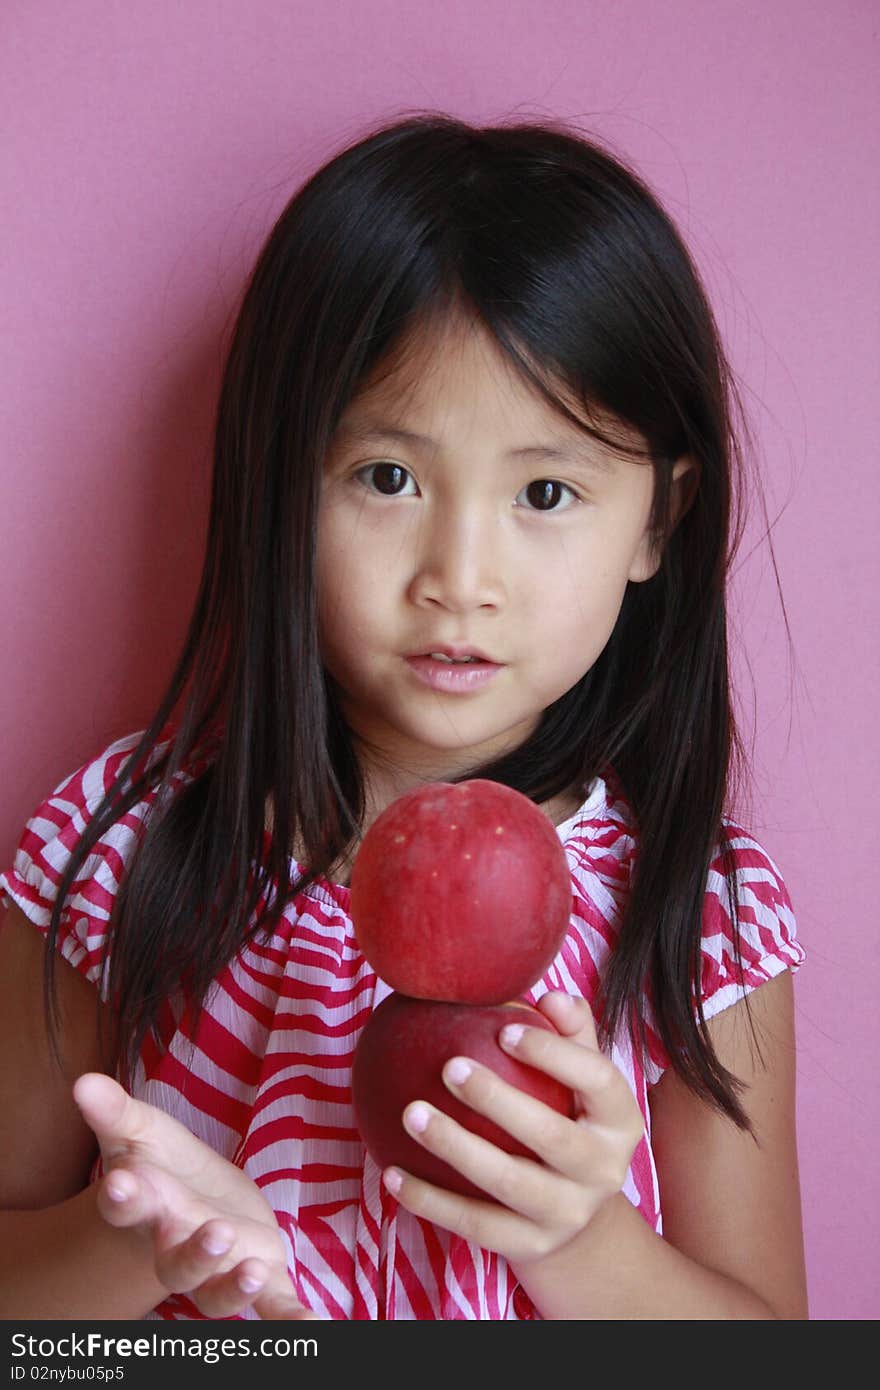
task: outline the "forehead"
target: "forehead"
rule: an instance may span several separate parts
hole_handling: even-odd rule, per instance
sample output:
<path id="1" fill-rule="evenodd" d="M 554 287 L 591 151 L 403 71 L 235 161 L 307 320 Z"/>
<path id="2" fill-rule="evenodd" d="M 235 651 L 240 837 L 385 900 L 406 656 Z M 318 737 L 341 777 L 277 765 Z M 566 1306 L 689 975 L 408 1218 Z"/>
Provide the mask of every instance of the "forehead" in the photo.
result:
<path id="1" fill-rule="evenodd" d="M 496 387 L 521 395 L 525 390 L 525 384 L 490 334 L 474 320 L 458 313 L 448 317 L 435 317 L 413 326 L 385 355 L 362 383 L 356 395 L 356 400 L 404 408 L 411 407 L 426 408 L 451 389 L 462 393 L 477 377 L 482 383 L 488 377 Z"/>
<path id="2" fill-rule="evenodd" d="M 645 440 L 628 425 L 592 404 L 579 400 L 565 383 L 529 363 L 562 406 L 556 406 L 512 361 L 488 331 L 472 317 L 460 312 L 417 325 L 377 364 L 361 384 L 340 423 L 341 432 L 363 435 L 389 425 L 433 432 L 435 426 L 465 429 L 475 418 L 523 444 L 539 439 L 546 453 L 549 445 L 612 451 L 617 443 L 629 457 L 633 449 L 643 455 Z M 600 441 L 592 436 L 597 429 L 604 438 Z"/>

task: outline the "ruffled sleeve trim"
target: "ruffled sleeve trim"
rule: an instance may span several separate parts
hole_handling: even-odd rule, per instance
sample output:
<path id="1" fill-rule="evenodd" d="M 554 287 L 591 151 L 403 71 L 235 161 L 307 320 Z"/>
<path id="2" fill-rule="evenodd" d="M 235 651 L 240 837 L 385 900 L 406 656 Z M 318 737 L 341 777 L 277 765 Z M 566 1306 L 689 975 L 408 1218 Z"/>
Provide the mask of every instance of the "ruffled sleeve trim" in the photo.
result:
<path id="1" fill-rule="evenodd" d="M 117 740 L 94 759 L 64 778 L 25 824 L 10 870 L 0 874 L 0 901 L 5 907 L 14 902 L 46 938 L 64 871 L 84 831 L 113 782 L 142 737 L 143 730 Z M 95 845 L 79 869 L 62 910 L 55 949 L 106 997 L 104 958 L 106 934 L 114 899 L 143 829 L 145 819 L 156 800 L 158 789 L 153 790 L 114 823 Z M 170 746 L 171 738 L 156 742 L 143 767 L 152 766 Z M 179 773 L 176 780 L 190 780 L 187 773 Z"/>
<path id="2" fill-rule="evenodd" d="M 730 890 L 720 850 L 711 863 L 707 877 L 703 911 L 701 997 L 703 1016 L 707 1021 L 740 1001 L 749 993 L 787 969 L 797 971 L 807 956 L 797 936 L 796 918 L 786 885 L 777 864 L 754 837 L 732 821 L 724 820 L 735 862 L 736 894 L 740 963 L 736 959 Z M 670 1064 L 670 1059 L 655 1033 L 649 1032 L 648 1082 L 653 1086 Z"/>

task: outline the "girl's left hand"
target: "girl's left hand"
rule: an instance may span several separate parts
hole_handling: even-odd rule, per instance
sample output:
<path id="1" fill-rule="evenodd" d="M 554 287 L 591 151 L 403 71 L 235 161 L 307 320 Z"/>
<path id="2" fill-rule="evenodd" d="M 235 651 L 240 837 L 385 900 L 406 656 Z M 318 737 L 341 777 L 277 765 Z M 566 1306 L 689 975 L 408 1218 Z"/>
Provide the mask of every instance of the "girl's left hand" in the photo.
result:
<path id="1" fill-rule="evenodd" d="M 577 997 L 554 991 L 543 996 L 537 1005 L 559 1032 L 524 1026 L 513 1046 L 507 1040 L 509 1026 L 500 1033 L 499 1044 L 520 1061 L 552 1075 L 575 1092 L 574 1118 L 567 1118 L 503 1080 L 489 1068 L 469 1059 L 470 1075 L 458 1084 L 450 1076 L 453 1059 L 444 1066 L 444 1082 L 454 1095 L 490 1119 L 537 1154 L 543 1162 L 509 1155 L 425 1102 L 416 1100 L 404 1110 L 404 1126 L 414 1139 L 494 1197 L 494 1201 L 462 1196 L 428 1183 L 396 1168 L 384 1170 L 385 1185 L 408 1211 L 520 1264 L 547 1257 L 578 1235 L 604 1203 L 622 1188 L 634 1152 L 644 1133 L 644 1120 L 625 1076 L 599 1049 L 590 1005 Z M 420 1114 L 428 1123 L 419 1131 L 412 1123 Z"/>

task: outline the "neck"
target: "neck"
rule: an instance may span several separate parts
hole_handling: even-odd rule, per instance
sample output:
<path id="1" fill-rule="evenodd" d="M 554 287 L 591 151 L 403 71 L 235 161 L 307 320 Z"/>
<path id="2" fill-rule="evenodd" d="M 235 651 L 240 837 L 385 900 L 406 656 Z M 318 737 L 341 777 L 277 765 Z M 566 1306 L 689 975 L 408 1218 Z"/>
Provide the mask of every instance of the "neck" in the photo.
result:
<path id="1" fill-rule="evenodd" d="M 397 791 L 386 788 L 384 797 L 373 796 L 368 798 L 367 807 L 359 835 L 331 868 L 327 875 L 329 881 L 345 886 L 349 885 L 355 858 L 365 834 L 384 809 L 405 792 L 420 784 L 419 780 L 411 780 Z M 585 792 L 580 788 L 572 787 L 540 806 L 554 826 L 558 826 L 574 814 L 582 803 Z M 291 851 L 294 858 L 301 864 L 304 860 L 304 848 L 301 842 L 295 841 Z M 266 826 L 269 831 L 273 830 L 271 799 L 267 804 Z"/>

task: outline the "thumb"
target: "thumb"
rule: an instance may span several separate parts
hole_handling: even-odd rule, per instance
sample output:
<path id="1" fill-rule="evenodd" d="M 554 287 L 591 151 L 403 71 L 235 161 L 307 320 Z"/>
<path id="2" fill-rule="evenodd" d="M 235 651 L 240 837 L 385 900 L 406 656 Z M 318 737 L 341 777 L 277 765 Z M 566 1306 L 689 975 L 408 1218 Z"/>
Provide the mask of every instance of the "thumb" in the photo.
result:
<path id="1" fill-rule="evenodd" d="M 105 1160 L 111 1159 L 127 1151 L 143 1132 L 142 1105 L 128 1095 L 122 1086 L 111 1077 L 102 1073 L 86 1073 L 77 1078 L 73 1086 L 73 1097 L 84 1119 L 96 1134 Z"/>
<path id="2" fill-rule="evenodd" d="M 590 1005 L 586 1000 L 578 996 L 570 995 L 563 991 L 550 990 L 538 1002 L 539 1008 L 562 1035 L 570 1037 L 584 1045 L 593 1048 L 599 1048 L 595 1022 Z"/>

